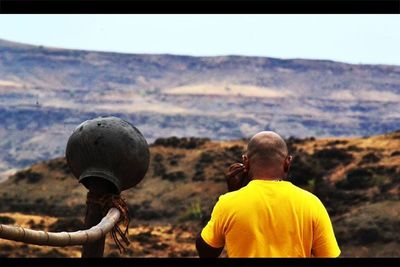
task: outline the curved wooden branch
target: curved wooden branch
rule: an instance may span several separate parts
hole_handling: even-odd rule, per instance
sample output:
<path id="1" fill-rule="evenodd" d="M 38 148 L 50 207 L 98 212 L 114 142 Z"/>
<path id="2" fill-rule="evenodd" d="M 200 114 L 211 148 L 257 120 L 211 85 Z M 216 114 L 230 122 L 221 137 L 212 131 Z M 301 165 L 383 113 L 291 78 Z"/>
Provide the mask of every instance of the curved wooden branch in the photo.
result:
<path id="1" fill-rule="evenodd" d="M 120 218 L 120 211 L 115 208 L 111 208 L 106 215 L 100 222 L 100 223 L 86 230 L 81 230 L 74 232 L 63 232 L 57 233 L 33 230 L 15 226 L 4 225 L 0 224 L 0 238 L 32 244 L 50 246 L 71 246 L 80 245 L 93 242 L 105 236 L 109 232 L 110 232 Z"/>

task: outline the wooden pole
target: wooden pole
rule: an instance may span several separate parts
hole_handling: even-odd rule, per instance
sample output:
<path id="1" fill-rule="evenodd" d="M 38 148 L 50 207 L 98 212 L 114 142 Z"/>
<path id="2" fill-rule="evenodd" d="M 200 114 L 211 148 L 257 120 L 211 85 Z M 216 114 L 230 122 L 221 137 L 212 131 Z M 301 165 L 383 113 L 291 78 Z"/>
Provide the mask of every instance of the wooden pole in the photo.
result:
<path id="1" fill-rule="evenodd" d="M 88 182 L 89 194 L 99 197 L 103 196 L 110 193 L 115 193 L 115 186 L 106 180 L 101 178 L 93 177 Z M 103 212 L 102 208 L 100 204 L 87 201 L 87 207 L 85 219 L 85 227 L 88 228 L 98 224 L 103 218 Z M 104 251 L 105 239 L 105 235 L 103 237 L 93 242 L 87 243 L 83 245 L 82 250 L 82 258 L 103 257 Z"/>
<path id="2" fill-rule="evenodd" d="M 0 238 L 29 244 L 51 246 L 58 246 L 62 247 L 67 246 L 75 246 L 80 245 L 97 240 L 110 232 L 119 220 L 121 213 L 117 208 L 111 208 L 99 224 L 89 229 L 72 232 L 47 232 L 39 230 L 34 230 L 25 228 L 18 226 L 0 224 Z"/>

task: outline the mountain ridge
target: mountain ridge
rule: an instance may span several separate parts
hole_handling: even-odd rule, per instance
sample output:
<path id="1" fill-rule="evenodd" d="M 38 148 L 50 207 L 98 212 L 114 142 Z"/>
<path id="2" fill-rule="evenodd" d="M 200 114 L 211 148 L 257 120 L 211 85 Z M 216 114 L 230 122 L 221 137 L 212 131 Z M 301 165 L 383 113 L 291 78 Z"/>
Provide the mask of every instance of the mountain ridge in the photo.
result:
<path id="1" fill-rule="evenodd" d="M 174 135 L 178 137 L 190 136 L 224 140 L 243 138 L 265 129 L 274 130 L 286 137 L 366 136 L 393 131 L 400 128 L 400 66 L 384 65 L 358 65 L 328 61 L 237 56 L 203 57 L 169 55 L 135 54 L 124 54 L 113 52 L 98 52 L 16 44 L 8 41 L 0 41 L 0 115 L 2 126 L 0 130 L 0 173 L 13 168 L 20 168 L 41 160 L 63 155 L 66 142 L 73 129 L 83 121 L 97 116 L 114 115 L 127 120 L 139 128 L 150 143 L 158 138 Z"/>
<path id="2" fill-rule="evenodd" d="M 362 63 L 352 63 L 330 59 L 318 59 L 300 58 L 296 57 L 292 58 L 286 58 L 263 56 L 231 54 L 216 55 L 210 56 L 200 56 L 180 54 L 166 53 L 144 53 L 122 52 L 115 51 L 97 50 L 84 49 L 72 48 L 67 48 L 56 46 L 40 45 L 29 44 L 22 42 L 13 41 L 5 39 L 0 38 L 0 47 L 9 47 L 16 48 L 14 47 L 29 48 L 38 48 L 54 50 L 64 50 L 80 52 L 86 52 L 90 53 L 90 52 L 106 54 L 120 54 L 125 55 L 148 56 L 162 56 L 182 58 L 196 58 L 205 59 L 234 58 L 265 59 L 274 60 L 283 62 L 286 61 L 296 62 L 303 61 L 319 63 L 332 64 L 338 64 L 360 66 L 369 67 L 367 66 L 375 67 L 373 66 L 384 67 L 400 67 L 400 65 L 379 63 L 380 64 Z"/>

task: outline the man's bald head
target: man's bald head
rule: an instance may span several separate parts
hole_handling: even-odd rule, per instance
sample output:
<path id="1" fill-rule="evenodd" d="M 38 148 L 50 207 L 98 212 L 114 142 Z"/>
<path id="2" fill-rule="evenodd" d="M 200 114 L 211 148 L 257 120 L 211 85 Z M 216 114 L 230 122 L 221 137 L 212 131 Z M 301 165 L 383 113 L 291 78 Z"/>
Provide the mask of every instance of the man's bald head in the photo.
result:
<path id="1" fill-rule="evenodd" d="M 288 154 L 287 146 L 283 138 L 276 133 L 271 131 L 262 131 L 253 136 L 250 140 L 248 144 L 247 151 L 247 156 L 249 160 L 251 165 L 264 166 L 272 167 L 275 166 L 278 168 L 280 168 Z"/>

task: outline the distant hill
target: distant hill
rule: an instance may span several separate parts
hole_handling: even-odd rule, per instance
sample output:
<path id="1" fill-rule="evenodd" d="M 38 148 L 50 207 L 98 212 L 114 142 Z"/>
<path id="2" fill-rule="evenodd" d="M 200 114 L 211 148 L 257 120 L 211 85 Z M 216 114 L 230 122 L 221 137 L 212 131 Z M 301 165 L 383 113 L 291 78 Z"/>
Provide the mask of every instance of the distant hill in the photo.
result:
<path id="1" fill-rule="evenodd" d="M 110 53 L 42 47 L 0 40 L 0 173 L 29 165 L 37 161 L 63 155 L 67 139 L 76 125 L 87 119 L 102 115 L 115 115 L 128 120 L 141 130 L 150 143 L 157 138 L 174 135 L 180 137 L 185 136 L 206 137 L 218 140 L 236 139 L 249 136 L 260 130 L 272 129 L 287 137 L 328 136 L 370 136 L 400 129 L 400 66 L 382 65 L 358 65 L 322 60 L 286 59 L 234 56 L 200 57 L 165 55 Z"/>
<path id="2" fill-rule="evenodd" d="M 291 182 L 317 195 L 326 206 L 332 218 L 337 237 L 344 256 L 400 256 L 398 228 L 400 204 L 400 132 L 364 138 L 326 138 L 288 139 L 289 148 L 294 160 L 290 177 Z M 157 140 L 150 148 L 151 154 L 150 167 L 146 176 L 138 186 L 123 193 L 128 202 L 131 218 L 131 238 L 134 243 L 130 256 L 194 256 L 194 237 L 208 219 L 218 196 L 226 192 L 225 172 L 228 165 L 240 159 L 246 144 L 245 140 L 229 141 L 211 141 L 206 139 L 186 138 L 165 138 Z M 72 176 L 64 158 L 58 158 L 48 161 L 40 162 L 15 174 L 0 187 L 0 216 L 12 218 L 30 227 L 28 218 L 32 217 L 33 225 L 39 229 L 54 229 L 65 230 L 67 226 L 76 229 L 83 226 L 79 221 L 84 217 L 86 189 Z M 38 246 L 30 246 L 23 249 L 25 255 L 57 256 L 63 251 L 68 256 L 77 256 L 78 249 L 50 251 L 34 250 Z M 0 251 L 5 256 L 19 255 L 25 257 L 12 247 L 19 246 L 14 243 L 8 243 L 10 252 L 1 249 L 4 243 L 0 242 Z M 106 253 L 115 253 L 116 248 L 109 245 Z M 40 218 L 44 218 L 42 223 L 40 227 Z"/>

